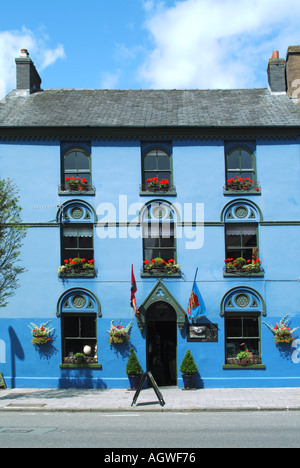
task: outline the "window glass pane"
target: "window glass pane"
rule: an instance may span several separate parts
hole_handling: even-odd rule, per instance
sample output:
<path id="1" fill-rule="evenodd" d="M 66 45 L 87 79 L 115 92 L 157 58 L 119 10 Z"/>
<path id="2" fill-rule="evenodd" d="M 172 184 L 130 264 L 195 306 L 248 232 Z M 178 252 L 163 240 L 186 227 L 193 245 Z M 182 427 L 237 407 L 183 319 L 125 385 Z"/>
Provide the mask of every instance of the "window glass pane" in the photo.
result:
<path id="1" fill-rule="evenodd" d="M 169 182 L 170 184 L 170 172 L 163 172 L 159 171 L 157 175 L 160 182 L 163 179 L 167 179 Z"/>
<path id="2" fill-rule="evenodd" d="M 93 241 L 92 237 L 79 237 L 79 248 L 93 248 Z"/>
<path id="3" fill-rule="evenodd" d="M 226 249 L 226 258 L 231 258 L 235 259 L 239 257 L 243 256 L 240 248 L 239 250 L 236 249 Z"/>
<path id="4" fill-rule="evenodd" d="M 250 178 L 252 181 L 254 177 L 254 172 L 252 171 L 253 172 L 248 171 L 250 172 L 245 171 L 241 171 L 240 176 L 243 178 Z"/>
<path id="5" fill-rule="evenodd" d="M 93 316 L 82 316 L 81 319 L 81 337 L 86 337 L 93 338 L 96 336 L 96 332 L 95 319 Z"/>
<path id="6" fill-rule="evenodd" d="M 174 259 L 175 254 L 174 249 L 163 249 L 165 250 L 161 250 L 161 252 L 160 257 L 166 261 L 171 260 L 169 259 Z"/>
<path id="7" fill-rule="evenodd" d="M 241 317 L 230 317 L 226 318 L 226 332 L 227 338 L 230 337 L 242 337 L 242 322 Z"/>
<path id="8" fill-rule="evenodd" d="M 78 171 L 77 175 L 75 176 L 78 177 L 76 176 L 80 177 L 81 179 L 86 178 L 87 182 L 87 184 L 90 184 L 91 182 L 91 177 L 89 173 Z"/>
<path id="9" fill-rule="evenodd" d="M 69 316 L 65 316 L 64 319 L 64 329 L 65 337 L 71 338 L 78 337 L 79 335 L 79 317 Z"/>
<path id="10" fill-rule="evenodd" d="M 158 169 L 161 170 L 169 170 L 170 168 L 170 157 L 166 154 L 165 154 L 158 157 Z"/>
<path id="11" fill-rule="evenodd" d="M 241 153 L 241 167 L 244 169 L 248 169 L 253 167 L 253 163 L 251 153 L 250 155 L 248 151 L 242 150 Z"/>
<path id="12" fill-rule="evenodd" d="M 64 159 L 64 165 L 65 169 L 74 170 L 76 171 L 76 152 L 71 152 L 67 154 Z"/>
<path id="13" fill-rule="evenodd" d="M 242 245 L 246 247 L 256 247 L 257 245 L 256 232 L 256 224 L 254 225 L 250 225 L 242 226 Z"/>
<path id="14" fill-rule="evenodd" d="M 144 169 L 147 170 L 155 170 L 156 168 L 156 155 L 151 152 L 146 155 L 144 159 Z"/>
<path id="15" fill-rule="evenodd" d="M 243 322 L 244 328 L 243 332 L 245 337 L 258 337 L 259 333 L 258 322 L 258 318 L 256 317 L 244 317 Z"/>
<path id="16" fill-rule="evenodd" d="M 233 247 L 240 246 L 241 244 L 241 229 L 240 225 L 235 225 L 231 224 L 226 226 L 226 247 Z"/>
<path id="17" fill-rule="evenodd" d="M 68 249 L 73 249 L 77 247 L 77 237 L 73 237 L 67 236 L 69 237 L 64 237 L 64 247 Z"/>
<path id="18" fill-rule="evenodd" d="M 85 154 L 83 152 L 79 152 L 79 151 L 75 154 L 77 154 L 77 169 L 80 169 L 89 170 L 90 166 L 89 161 L 89 157 Z"/>
<path id="19" fill-rule="evenodd" d="M 240 341 L 242 340 L 227 340 L 226 345 L 226 357 L 229 358 L 236 358 L 237 354 L 241 351 L 240 345 Z"/>
<path id="20" fill-rule="evenodd" d="M 235 150 L 237 151 L 233 151 L 227 158 L 227 169 L 239 169 L 240 167 L 239 154 L 240 154 L 239 150 Z"/>
<path id="21" fill-rule="evenodd" d="M 254 356 L 258 356 L 260 355 L 259 350 L 259 339 L 246 339 L 242 342 L 244 342 L 243 350 L 247 349 L 247 351 L 253 353 Z"/>

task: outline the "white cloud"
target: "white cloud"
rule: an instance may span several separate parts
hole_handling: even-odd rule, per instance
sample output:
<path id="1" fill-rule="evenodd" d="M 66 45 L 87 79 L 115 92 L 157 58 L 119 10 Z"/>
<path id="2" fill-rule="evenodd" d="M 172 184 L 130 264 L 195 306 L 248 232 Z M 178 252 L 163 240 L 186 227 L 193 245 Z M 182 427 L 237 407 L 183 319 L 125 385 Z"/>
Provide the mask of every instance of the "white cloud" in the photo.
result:
<path id="1" fill-rule="evenodd" d="M 114 73 L 108 72 L 103 72 L 101 73 L 100 84 L 100 88 L 103 89 L 116 89 L 118 86 L 119 81 L 121 73 L 121 72 L 122 71 L 118 70 Z"/>
<path id="2" fill-rule="evenodd" d="M 25 28 L 20 30 L 0 31 L 0 99 L 1 99 L 16 86 L 16 77 L 15 58 L 20 55 L 20 49 L 24 48 L 28 50 L 31 57 L 35 57 L 34 61 L 39 71 L 44 69 L 56 61 L 57 59 L 65 57 L 64 49 L 62 45 L 58 45 L 55 49 L 49 49 L 46 45 L 46 39 L 36 38 L 32 31 Z"/>
<path id="3" fill-rule="evenodd" d="M 144 6 L 148 16 L 145 26 L 150 33 L 154 44 L 153 50 L 149 52 L 139 72 L 140 79 L 151 88 L 237 88 L 261 86 L 265 87 L 267 83 L 266 73 L 267 63 L 274 50 L 280 50 L 280 56 L 285 57 L 287 46 L 299 43 L 299 27 L 300 5 L 299 0 L 246 0 L 179 0 L 171 7 L 163 6 L 160 2 L 158 7 L 151 1 L 145 1 Z"/>

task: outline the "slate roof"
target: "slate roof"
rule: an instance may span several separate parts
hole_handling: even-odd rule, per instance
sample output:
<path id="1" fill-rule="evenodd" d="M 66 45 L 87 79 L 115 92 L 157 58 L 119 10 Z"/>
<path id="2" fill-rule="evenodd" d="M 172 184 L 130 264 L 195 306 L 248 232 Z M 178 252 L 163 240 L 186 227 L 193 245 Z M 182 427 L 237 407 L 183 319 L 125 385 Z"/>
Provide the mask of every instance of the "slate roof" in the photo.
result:
<path id="1" fill-rule="evenodd" d="M 272 95 L 268 89 L 203 90 L 100 90 L 49 89 L 29 95 L 26 91 L 14 90 L 7 97 L 0 101 L 0 128 L 19 127 L 91 127 L 95 128 L 118 127 L 220 127 L 294 127 L 300 125 L 300 106 L 296 104 L 286 95 Z"/>

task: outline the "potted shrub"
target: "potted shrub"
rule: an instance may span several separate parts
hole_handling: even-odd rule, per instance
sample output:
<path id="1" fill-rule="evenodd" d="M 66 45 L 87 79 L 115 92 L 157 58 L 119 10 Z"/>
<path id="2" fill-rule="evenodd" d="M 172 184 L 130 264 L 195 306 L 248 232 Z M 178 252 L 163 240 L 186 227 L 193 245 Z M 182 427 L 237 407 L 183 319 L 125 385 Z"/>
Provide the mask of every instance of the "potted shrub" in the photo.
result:
<path id="1" fill-rule="evenodd" d="M 128 376 L 130 385 L 131 390 L 136 390 L 140 381 L 143 371 L 141 367 L 137 357 L 133 349 L 134 348 L 130 348 L 130 354 L 126 368 L 126 372 Z"/>
<path id="2" fill-rule="evenodd" d="M 184 357 L 180 367 L 179 369 L 182 374 L 184 386 L 184 389 L 190 389 L 194 388 L 193 386 L 194 382 L 194 378 L 195 374 L 198 370 L 198 368 L 195 362 L 190 350 L 187 350 Z"/>

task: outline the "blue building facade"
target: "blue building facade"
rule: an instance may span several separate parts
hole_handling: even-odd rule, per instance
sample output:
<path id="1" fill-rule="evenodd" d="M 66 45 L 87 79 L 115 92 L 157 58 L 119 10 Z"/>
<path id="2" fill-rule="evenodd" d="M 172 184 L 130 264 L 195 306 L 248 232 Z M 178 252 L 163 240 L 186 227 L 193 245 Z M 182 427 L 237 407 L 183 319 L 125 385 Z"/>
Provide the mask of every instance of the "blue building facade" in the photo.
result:
<path id="1" fill-rule="evenodd" d="M 39 81 L 23 83 L 0 103 L 0 177 L 12 179 L 19 189 L 23 223 L 28 227 L 21 253 L 22 264 L 27 270 L 20 278 L 20 287 L 0 314 L 0 355 L 1 371 L 8 387 L 62 388 L 67 387 L 128 388 L 126 369 L 130 347 L 134 349 L 143 369 L 151 371 L 159 385 L 183 386 L 179 367 L 187 349 L 191 350 L 198 367 L 195 385 L 199 388 L 238 387 L 292 387 L 300 384 L 300 328 L 293 333 L 294 341 L 278 345 L 271 330 L 284 316 L 289 329 L 300 327 L 300 218 L 299 162 L 300 148 L 300 107 L 292 99 L 286 84 L 292 82 L 288 65 L 294 59 L 299 65 L 299 48 L 290 48 L 285 62 L 283 88 L 254 90 L 202 91 L 170 91 L 40 90 Z M 192 324 L 187 310 L 196 271 L 196 281 L 207 313 Z M 33 346 L 30 325 L 48 323 L 53 329 L 50 342 Z M 114 325 L 130 326 L 130 341 L 119 345 L 108 341 L 112 320 Z M 136 282 L 137 315 L 130 303 L 132 264 Z M 17 61 L 17 74 L 19 65 L 36 68 L 25 51 Z M 246 365 L 237 359 L 239 352 L 247 350 L 249 356 Z M 83 365 L 74 357 L 79 351 L 85 354 Z"/>

